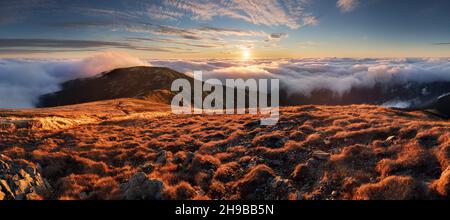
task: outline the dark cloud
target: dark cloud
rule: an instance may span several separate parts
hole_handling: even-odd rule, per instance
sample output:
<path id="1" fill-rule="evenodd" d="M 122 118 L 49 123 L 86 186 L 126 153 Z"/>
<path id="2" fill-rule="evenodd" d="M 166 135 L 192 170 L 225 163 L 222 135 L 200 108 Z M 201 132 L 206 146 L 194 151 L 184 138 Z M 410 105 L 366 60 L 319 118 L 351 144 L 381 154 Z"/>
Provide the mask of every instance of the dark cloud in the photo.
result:
<path id="1" fill-rule="evenodd" d="M 272 33 L 270 36 L 270 38 L 275 39 L 280 39 L 288 36 L 288 34 L 286 33 Z"/>
<path id="2" fill-rule="evenodd" d="M 84 48 L 107 47 L 129 47 L 130 45 L 124 43 L 116 42 L 101 41 L 81 40 L 72 40 L 50 39 L 15 39 L 9 38 L 7 39 L 0 39 L 0 48 L 27 48 L 31 47 L 54 48 Z"/>
<path id="3" fill-rule="evenodd" d="M 161 43 L 170 44 L 183 45 L 185 46 L 203 48 L 212 48 L 217 47 L 217 45 L 209 44 L 197 44 L 184 41 L 181 41 L 177 39 L 165 38 L 142 38 L 137 37 L 133 38 L 128 38 L 126 39 L 130 41 L 145 42 Z"/>
<path id="4" fill-rule="evenodd" d="M 96 50 L 90 49 L 77 50 L 73 49 L 55 49 L 51 50 L 43 49 L 0 49 L 0 54 L 10 55 L 13 54 L 33 54 L 52 53 L 71 52 L 93 52 Z"/>
<path id="5" fill-rule="evenodd" d="M 79 40 L 44 39 L 0 39 L 0 54 L 15 54 L 38 53 L 49 53 L 66 52 L 89 51 L 95 51 L 99 49 L 106 48 L 126 49 L 157 52 L 185 52 L 190 50 L 185 48 L 165 46 L 146 46 L 140 45 L 121 42 L 101 41 Z"/>

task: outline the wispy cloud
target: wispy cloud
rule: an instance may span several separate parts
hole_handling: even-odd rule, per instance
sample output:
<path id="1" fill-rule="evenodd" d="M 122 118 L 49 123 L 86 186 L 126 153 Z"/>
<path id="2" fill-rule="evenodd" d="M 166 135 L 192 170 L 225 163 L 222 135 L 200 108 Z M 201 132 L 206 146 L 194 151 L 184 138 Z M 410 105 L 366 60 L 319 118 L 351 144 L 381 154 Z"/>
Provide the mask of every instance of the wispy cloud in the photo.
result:
<path id="1" fill-rule="evenodd" d="M 263 43 L 272 40 L 280 40 L 289 36 L 285 33 L 276 33 L 270 34 L 263 31 L 245 30 L 234 28 L 227 28 L 204 26 L 185 28 L 177 27 L 166 25 L 162 25 L 145 22 L 139 22 L 101 21 L 86 21 L 82 22 L 66 22 L 49 24 L 52 26 L 68 28 L 108 28 L 112 30 L 124 30 L 128 32 L 143 33 L 148 33 L 157 37 L 129 37 L 125 40 L 141 41 L 165 44 L 174 44 L 197 48 L 215 48 L 224 47 L 228 44 L 240 44 L 248 41 Z"/>
<path id="2" fill-rule="evenodd" d="M 314 16 L 304 11 L 306 6 L 310 0 L 267 0 L 263 1 L 257 0 L 236 0 L 232 1 L 224 0 L 211 1 L 205 0 L 169 0 L 164 2 L 159 11 L 154 11 L 153 17 L 167 17 L 169 11 L 172 19 L 179 19 L 185 16 L 189 16 L 191 20 L 206 21 L 210 21 L 217 17 L 228 17 L 233 19 L 242 20 L 256 25 L 277 26 L 285 26 L 293 29 L 297 29 L 305 25 L 309 25 L 313 23 L 317 20 Z"/>
<path id="3" fill-rule="evenodd" d="M 104 47 L 125 47 L 130 46 L 124 43 L 116 42 L 100 41 L 82 40 L 70 40 L 48 39 L 0 39 L 0 48 L 5 48 L 28 47 L 33 47 L 56 48 L 81 48 Z"/>
<path id="4" fill-rule="evenodd" d="M 359 0 L 338 0 L 337 5 L 337 6 L 341 11 L 342 12 L 350 12 L 354 10 L 358 7 L 359 3 Z"/>
<path id="5" fill-rule="evenodd" d="M 0 54 L 14 54 L 37 53 L 49 53 L 66 52 L 89 51 L 96 51 L 100 49 L 112 48 L 117 49 L 124 49 L 159 52 L 188 52 L 192 49 L 172 46 L 149 46 L 124 42 L 99 41 L 83 40 L 72 40 L 50 39 L 0 39 Z"/>
<path id="6" fill-rule="evenodd" d="M 185 46 L 203 48 L 215 48 L 221 45 L 213 44 L 198 44 L 184 41 L 178 40 L 180 39 L 162 38 L 146 38 L 138 37 L 134 37 L 132 38 L 127 38 L 128 41 L 141 42 L 142 42 L 163 43 L 168 44 L 182 45 Z"/>

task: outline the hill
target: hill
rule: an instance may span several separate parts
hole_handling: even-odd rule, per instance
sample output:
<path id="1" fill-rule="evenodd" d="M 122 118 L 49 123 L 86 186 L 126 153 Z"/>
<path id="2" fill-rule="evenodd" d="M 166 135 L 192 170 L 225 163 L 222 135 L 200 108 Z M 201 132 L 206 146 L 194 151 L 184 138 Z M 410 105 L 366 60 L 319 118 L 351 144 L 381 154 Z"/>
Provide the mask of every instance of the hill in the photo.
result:
<path id="1" fill-rule="evenodd" d="M 170 91 L 171 85 L 173 81 L 180 78 L 187 79 L 193 82 L 193 79 L 183 74 L 167 68 L 159 67 L 134 67 L 130 68 L 125 68 L 117 69 L 89 78 L 78 79 L 66 82 L 61 86 L 61 90 L 55 93 L 48 94 L 41 96 L 37 105 L 39 107 L 51 107 L 85 103 L 95 101 L 110 100 L 120 98 L 136 98 L 156 102 L 169 104 L 174 94 Z"/>

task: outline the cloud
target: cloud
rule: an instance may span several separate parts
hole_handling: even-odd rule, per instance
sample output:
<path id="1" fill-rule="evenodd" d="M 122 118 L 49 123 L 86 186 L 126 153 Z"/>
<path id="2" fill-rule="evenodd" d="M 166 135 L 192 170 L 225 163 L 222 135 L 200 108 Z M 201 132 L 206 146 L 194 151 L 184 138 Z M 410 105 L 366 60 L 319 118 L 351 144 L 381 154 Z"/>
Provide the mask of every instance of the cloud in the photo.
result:
<path id="1" fill-rule="evenodd" d="M 317 25 L 319 24 L 319 20 L 314 16 L 310 15 L 306 16 L 303 19 L 304 25 Z"/>
<path id="2" fill-rule="evenodd" d="M 61 48 L 82 48 L 105 47 L 128 47 L 129 45 L 123 43 L 115 42 L 102 41 L 80 40 L 70 40 L 48 39 L 0 39 L 0 48 L 5 48 L 28 47 Z"/>
<path id="3" fill-rule="evenodd" d="M 170 44 L 181 45 L 185 46 L 201 48 L 215 48 L 221 45 L 213 44 L 201 44 L 191 43 L 188 41 L 182 41 L 178 39 L 164 38 L 144 38 L 136 37 L 134 38 L 128 38 L 126 39 L 130 41 L 147 42 L 161 43 Z"/>
<path id="4" fill-rule="evenodd" d="M 270 36 L 271 39 L 279 39 L 287 37 L 289 35 L 286 33 L 272 33 Z"/>
<path id="5" fill-rule="evenodd" d="M 168 0 L 163 3 L 166 8 L 160 13 L 163 14 L 168 10 L 172 10 L 174 12 L 190 13 L 191 20 L 210 21 L 217 17 L 227 17 L 248 22 L 256 25 L 277 26 L 286 26 L 292 29 L 297 29 L 305 25 L 312 24 L 308 22 L 303 23 L 304 18 L 309 17 L 306 21 L 311 21 L 313 16 L 305 12 L 305 6 L 310 2 L 306 0 L 267 0 L 263 1 L 257 0 L 237 0 L 233 1 L 221 0 L 216 1 L 198 0 Z"/>
<path id="6" fill-rule="evenodd" d="M 107 48 L 124 49 L 138 50 L 158 52 L 184 52 L 191 51 L 187 48 L 176 47 L 170 46 L 149 46 L 120 42 L 99 41 L 83 40 L 72 40 L 50 39 L 0 39 L 0 54 L 16 54 L 39 53 L 56 53 L 63 52 L 96 51 Z"/>
<path id="7" fill-rule="evenodd" d="M 203 71 L 205 79 L 214 78 L 222 79 L 233 78 L 276 78 L 280 79 L 282 88 L 290 94 L 301 94 L 309 97 L 313 91 L 325 89 L 331 91 L 337 96 L 342 96 L 356 88 L 374 88 L 377 84 L 385 85 L 392 89 L 406 88 L 414 83 L 423 84 L 438 82 L 450 82 L 450 59 L 446 58 L 436 59 L 340 59 L 274 59 L 252 60 L 243 62 L 238 60 L 152 60 L 145 62 L 126 54 L 110 52 L 101 54 L 81 60 L 38 60 L 0 59 L 0 107 L 32 107 L 36 100 L 40 95 L 58 90 L 61 83 L 76 78 L 87 77 L 116 68 L 147 65 L 168 67 L 191 76 L 194 71 Z M 427 87 L 422 89 L 418 92 L 428 91 Z M 406 100 L 399 100 L 394 103 L 399 103 Z"/>
<path id="8" fill-rule="evenodd" d="M 164 9 L 165 8 L 161 6 L 151 5 L 147 10 L 148 13 L 150 17 L 159 20 L 176 20 L 183 16 L 183 13 L 177 12 L 172 11 Z"/>
<path id="9" fill-rule="evenodd" d="M 189 19 L 193 21 L 202 23 L 212 21 L 216 18 L 224 17 L 242 21 L 257 25 L 272 26 L 283 26 L 292 29 L 296 29 L 308 25 L 314 25 L 318 23 L 317 18 L 305 9 L 310 4 L 311 0 L 266 0 L 262 1 L 258 0 L 218 0 L 214 1 L 206 0 L 180 0 L 148 1 L 139 1 L 131 2 L 122 0 L 121 3 L 128 5 L 119 10 L 108 4 L 81 4 L 76 2 L 68 2 L 64 4 L 57 3 L 52 6 L 53 9 L 63 9 L 70 13 L 74 13 L 92 18 L 100 18 L 111 21 L 118 21 L 132 24 L 139 21 L 167 21 L 171 22 Z"/>
<path id="10" fill-rule="evenodd" d="M 193 48 L 224 48 L 230 45 L 237 45 L 244 42 L 263 43 L 274 39 L 279 40 L 288 36 L 286 33 L 281 33 L 269 34 L 263 31 L 245 30 L 234 28 L 214 27 L 204 26 L 185 28 L 150 23 L 146 22 L 124 23 L 118 21 L 112 22 L 92 22 L 87 21 L 83 22 L 70 22 L 54 23 L 50 25 L 54 26 L 68 28 L 109 28 L 112 30 L 124 30 L 129 32 L 144 33 L 149 33 L 157 37 L 129 37 L 125 39 L 128 41 L 136 42 L 159 43 L 151 48 L 152 51 L 158 51 L 157 48 L 160 47 L 164 50 L 174 51 L 169 45 L 174 44 L 181 45 Z M 130 49 L 134 49 L 135 45 L 123 45 Z M 181 47 L 175 50 L 174 52 L 181 51 Z M 276 35 L 279 35 L 278 39 Z"/>
<path id="11" fill-rule="evenodd" d="M 104 52 L 82 60 L 37 60 L 15 59 L 0 59 L 0 95 L 0 108 L 22 108 L 33 107 L 39 96 L 48 93 L 57 91 L 61 83 L 69 80 L 84 77 L 88 77 L 106 71 L 117 68 L 137 66 L 146 66 L 148 63 L 136 58 L 130 56 L 124 53 L 114 52 Z"/>
<path id="12" fill-rule="evenodd" d="M 350 12 L 357 8 L 359 4 L 359 0 L 338 0 L 337 5 L 337 6 L 341 11 L 342 12 Z"/>
<path id="13" fill-rule="evenodd" d="M 279 78 L 283 87 L 291 94 L 299 93 L 308 96 L 315 90 L 325 89 L 330 90 L 339 96 L 349 92 L 353 88 L 372 88 L 377 84 L 404 86 L 413 83 L 450 82 L 450 59 L 340 59 L 292 59 L 270 60 L 257 60 L 244 62 L 236 61 L 219 61 L 215 60 L 203 61 L 171 61 L 151 60 L 152 65 L 166 66 L 185 73 L 189 75 L 195 70 L 204 71 L 204 78 L 217 78 L 221 79 L 232 78 Z"/>

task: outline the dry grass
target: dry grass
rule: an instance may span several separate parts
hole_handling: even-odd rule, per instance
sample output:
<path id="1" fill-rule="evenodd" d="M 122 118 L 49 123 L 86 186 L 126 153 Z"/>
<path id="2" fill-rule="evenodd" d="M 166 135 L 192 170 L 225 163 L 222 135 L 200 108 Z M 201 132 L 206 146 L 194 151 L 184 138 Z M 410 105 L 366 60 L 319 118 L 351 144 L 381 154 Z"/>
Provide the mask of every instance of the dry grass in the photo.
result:
<path id="1" fill-rule="evenodd" d="M 450 145 L 450 123 L 419 112 L 409 113 L 372 106 L 307 106 L 282 108 L 280 122 L 275 126 L 260 126 L 258 117 L 253 115 L 196 115 L 192 116 L 164 114 L 149 118 L 156 107 L 138 101 L 122 100 L 121 109 L 117 109 L 117 102 L 102 103 L 42 110 L 38 112 L 30 110 L 16 112 L 12 111 L 0 112 L 3 121 L 16 117 L 29 119 L 54 116 L 76 119 L 80 115 L 95 119 L 95 122 L 75 124 L 68 127 L 45 129 L 26 127 L 3 126 L 0 132 L 0 153 L 34 165 L 41 164 L 42 174 L 52 185 L 52 191 L 45 195 L 45 199 L 119 199 L 124 198 L 119 187 L 137 172 L 144 172 L 148 178 L 159 179 L 164 183 L 163 197 L 167 199 L 392 199 L 448 199 L 450 195 L 449 185 Z M 314 152 L 319 150 L 329 154 L 329 158 L 314 158 Z M 165 112 L 168 106 L 159 106 L 158 112 Z M 384 141 L 391 136 L 395 137 L 390 141 Z"/>

